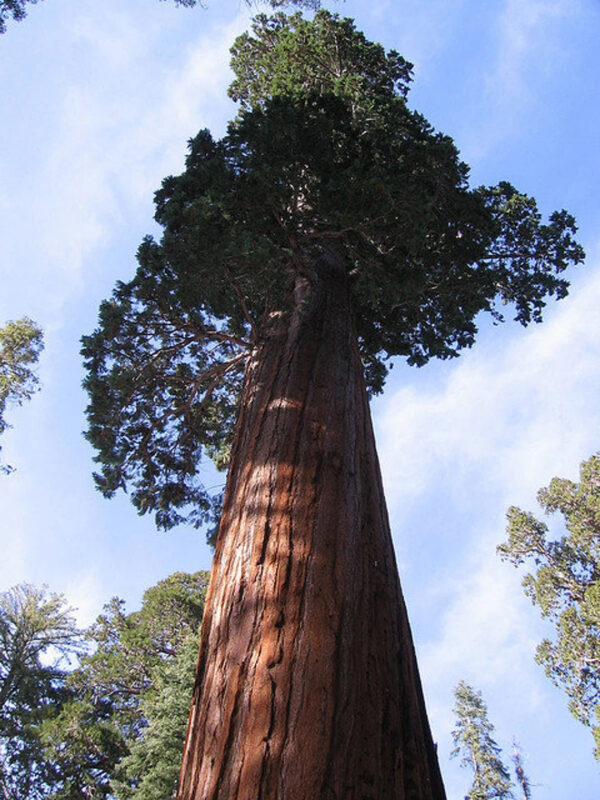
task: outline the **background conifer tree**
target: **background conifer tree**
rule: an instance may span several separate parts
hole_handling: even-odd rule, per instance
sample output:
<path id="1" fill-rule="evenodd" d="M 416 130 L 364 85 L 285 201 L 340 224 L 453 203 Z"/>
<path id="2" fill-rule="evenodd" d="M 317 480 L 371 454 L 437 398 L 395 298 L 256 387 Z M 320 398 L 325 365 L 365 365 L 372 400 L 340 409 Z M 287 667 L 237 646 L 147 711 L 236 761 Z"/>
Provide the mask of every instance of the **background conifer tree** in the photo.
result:
<path id="1" fill-rule="evenodd" d="M 531 800 L 532 795 L 531 788 L 531 784 L 528 776 L 525 770 L 521 748 L 517 741 L 513 739 L 513 754 L 512 758 L 513 762 L 516 782 L 520 788 L 522 793 L 522 800 Z"/>
<path id="2" fill-rule="evenodd" d="M 65 677 L 69 659 L 80 651 L 82 640 L 72 615 L 73 611 L 66 603 L 64 597 L 27 584 L 20 584 L 0 594 L 0 795 L 8 800 L 34 800 L 47 796 L 55 781 L 55 768 L 45 757 L 40 731 L 46 721 L 54 716 L 66 696 Z"/>
<path id="3" fill-rule="evenodd" d="M 569 707 L 575 717 L 591 727 L 596 743 L 595 757 L 600 758 L 600 455 L 596 454 L 581 464 L 579 483 L 554 477 L 549 485 L 538 492 L 538 501 L 545 514 L 559 513 L 563 517 L 565 533 L 557 538 L 553 537 L 546 523 L 514 506 L 508 510 L 508 540 L 497 548 L 500 556 L 517 566 L 528 562 L 535 568 L 523 578 L 524 591 L 539 608 L 542 616 L 554 624 L 556 635 L 554 640 L 544 639 L 537 648 L 536 660 L 545 667 L 546 673 L 553 682 L 564 689 L 569 699 Z"/>
<path id="4" fill-rule="evenodd" d="M 6 413 L 9 405 L 20 405 L 31 397 L 39 389 L 39 380 L 35 372 L 35 366 L 44 347 L 42 330 L 36 323 L 26 316 L 15 321 L 10 321 L 0 328 L 0 435 L 6 431 L 10 426 L 6 419 Z M 0 464 L 0 471 L 5 472 L 13 471 L 10 466 Z"/>
<path id="5" fill-rule="evenodd" d="M 124 602 L 114 597 L 85 635 L 89 651 L 67 679 L 68 694 L 39 732 L 44 758 L 54 771 L 52 790 L 47 796 L 57 800 L 74 800 L 83 796 L 124 800 L 165 800 L 175 793 L 192 687 L 208 574 L 200 572 L 193 574 L 175 573 L 146 591 L 139 611 L 125 613 Z"/>
<path id="6" fill-rule="evenodd" d="M 455 706 L 456 724 L 452 735 L 455 747 L 452 756 L 461 756 L 461 765 L 473 770 L 473 783 L 465 800 L 490 800 L 494 798 L 512 798 L 512 783 L 509 772 L 501 760 L 501 749 L 493 738 L 494 726 L 489 722 L 487 707 L 480 694 L 462 680 L 455 689 L 456 702 Z"/>

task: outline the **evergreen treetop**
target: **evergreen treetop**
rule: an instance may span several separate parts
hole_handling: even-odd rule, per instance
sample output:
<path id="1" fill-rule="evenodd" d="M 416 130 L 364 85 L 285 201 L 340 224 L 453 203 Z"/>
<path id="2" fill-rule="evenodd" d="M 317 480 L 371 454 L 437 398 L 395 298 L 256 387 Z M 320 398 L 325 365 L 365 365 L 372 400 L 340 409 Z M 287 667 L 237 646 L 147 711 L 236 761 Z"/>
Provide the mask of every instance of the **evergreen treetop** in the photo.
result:
<path id="1" fill-rule="evenodd" d="M 493 738 L 494 726 L 489 722 L 487 707 L 480 693 L 461 680 L 455 690 L 456 705 L 455 703 L 456 724 L 452 735 L 455 746 L 451 756 L 461 755 L 461 765 L 473 769 L 473 783 L 465 800 L 488 800 L 512 797 L 510 774 L 501 759 L 501 749 Z"/>
<path id="2" fill-rule="evenodd" d="M 354 322 L 369 390 L 381 391 L 390 356 L 405 356 L 410 364 L 423 365 L 430 357 L 451 358 L 474 343 L 481 310 L 502 319 L 497 302 L 514 305 L 516 319 L 524 324 L 540 320 L 547 297 L 566 295 L 565 267 L 583 260 L 583 252 L 574 240 L 575 220 L 563 210 L 543 222 L 534 200 L 503 181 L 497 187 L 469 189 L 467 169 L 450 138 L 439 133 L 405 103 L 412 67 L 397 54 L 367 41 L 350 20 L 320 10 L 310 22 L 297 15 L 258 16 L 252 34 L 245 34 L 234 43 L 232 96 L 240 101 L 240 112 L 221 141 L 202 130 L 191 142 L 184 173 L 166 178 L 156 196 L 156 219 L 165 230 L 159 243 L 147 236 L 138 252 L 138 269 L 132 281 L 119 283 L 111 299 L 101 305 L 99 329 L 82 341 L 90 396 L 88 438 L 98 451 L 98 486 L 107 496 L 127 486 L 140 513 L 154 511 L 158 525 L 166 528 L 185 519 L 195 525 L 205 524 L 215 510 L 213 500 L 198 479 L 198 464 L 203 452 L 225 465 L 247 354 L 274 324 L 292 310 L 298 279 L 309 284 L 333 278 L 351 287 Z"/>

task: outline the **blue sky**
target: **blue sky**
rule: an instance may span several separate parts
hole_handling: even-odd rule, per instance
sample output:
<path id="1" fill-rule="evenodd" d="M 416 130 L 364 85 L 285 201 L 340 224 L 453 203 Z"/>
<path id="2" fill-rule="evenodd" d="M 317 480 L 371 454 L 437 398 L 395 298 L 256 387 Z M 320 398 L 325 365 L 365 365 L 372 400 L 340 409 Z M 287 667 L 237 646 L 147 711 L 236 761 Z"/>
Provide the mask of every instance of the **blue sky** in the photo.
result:
<path id="1" fill-rule="evenodd" d="M 529 329 L 483 324 L 479 344 L 459 359 L 414 370 L 398 363 L 373 412 L 400 570 L 418 649 L 430 716 L 450 800 L 461 800 L 470 776 L 449 758 L 454 686 L 462 677 L 483 691 L 499 741 L 509 754 L 513 735 L 521 741 L 536 800 L 597 799 L 599 766 L 593 759 L 591 734 L 569 715 L 562 693 L 551 685 L 533 659 L 535 645 L 548 631 L 520 590 L 518 573 L 495 556 L 495 546 L 504 539 L 506 507 L 514 503 L 535 511 L 535 492 L 555 475 L 577 479 L 579 462 L 600 448 L 600 241 L 599 76 L 600 6 L 596 0 L 374 0 L 327 4 L 352 18 L 368 36 L 398 50 L 416 65 L 410 100 L 439 129 L 453 136 L 477 185 L 506 179 L 537 197 L 545 213 L 564 206 L 576 215 L 588 263 L 573 272 L 571 296 L 548 310 L 546 323 Z M 135 270 L 134 253 L 143 235 L 154 230 L 152 196 L 164 176 L 182 170 L 187 140 L 204 126 L 219 136 L 235 110 L 227 97 L 229 44 L 248 24 L 248 10 L 235 0 L 212 0 L 208 9 L 183 9 L 155 0 L 44 0 L 0 39 L 0 227 L 0 322 L 27 314 L 44 326 L 47 344 L 39 369 L 44 388 L 27 406 L 10 411 L 14 428 L 3 437 L 3 454 L 18 470 L 0 481 L 1 530 L 0 590 L 25 580 L 65 593 L 87 625 L 112 595 L 124 597 L 133 611 L 146 587 L 176 570 L 192 571 L 211 566 L 203 535 L 185 528 L 158 534 L 149 519 L 139 519 L 124 496 L 106 502 L 92 487 L 92 452 L 80 434 L 84 427 L 79 337 L 95 328 L 98 303 Z"/>

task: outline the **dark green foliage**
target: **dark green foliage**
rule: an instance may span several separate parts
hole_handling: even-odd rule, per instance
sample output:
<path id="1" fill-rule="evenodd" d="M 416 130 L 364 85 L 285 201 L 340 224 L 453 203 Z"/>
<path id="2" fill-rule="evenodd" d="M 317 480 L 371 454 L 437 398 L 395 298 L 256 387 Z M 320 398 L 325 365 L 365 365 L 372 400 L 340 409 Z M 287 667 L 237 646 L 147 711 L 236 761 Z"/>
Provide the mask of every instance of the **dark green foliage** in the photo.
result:
<path id="1" fill-rule="evenodd" d="M 488 720 L 487 708 L 480 693 L 461 680 L 455 690 L 456 705 L 454 709 L 456 716 L 456 725 L 452 735 L 455 747 L 451 756 L 461 755 L 461 765 L 473 770 L 473 783 L 465 800 L 488 800 L 513 797 L 511 790 L 512 784 L 509 773 L 500 757 L 501 749 L 493 739 L 494 727 Z"/>
<path id="2" fill-rule="evenodd" d="M 0 34 L 5 33 L 6 29 L 6 20 L 12 17 L 15 20 L 21 20 L 25 18 L 26 14 L 25 6 L 27 2 L 36 3 L 38 0 L 0 0 Z"/>
<path id="3" fill-rule="evenodd" d="M 46 760 L 56 768 L 57 776 L 51 797 L 62 800 L 74 800 L 94 791 L 93 797 L 138 798 L 142 800 L 167 800 L 175 791 L 194 677 L 194 662 L 197 655 L 208 573 L 200 572 L 192 575 L 176 573 L 146 591 L 140 612 L 125 614 L 124 602 L 115 597 L 87 633 L 87 641 L 95 650 L 82 658 L 80 665 L 69 677 L 70 699 L 62 705 L 60 712 L 42 728 L 41 734 Z"/>
<path id="4" fill-rule="evenodd" d="M 141 611 L 126 615 L 122 602 L 115 597 L 85 636 L 78 632 L 62 597 L 27 585 L 17 586 L 0 596 L 0 796 L 5 800 L 79 800 L 83 797 L 152 800 L 167 800 L 175 791 L 191 695 L 208 574 L 203 571 L 192 575 L 176 573 L 145 592 Z M 80 665 L 72 671 L 67 659 L 79 654 Z M 82 656 L 84 643 L 89 652 Z"/>
<path id="5" fill-rule="evenodd" d="M 43 333 L 37 324 L 26 316 L 16 321 L 9 321 L 0 330 L 0 435 L 10 426 L 4 417 L 9 404 L 20 405 L 38 390 L 39 381 L 33 369 L 43 349 Z M 12 467 L 0 465 L 0 472 L 12 472 Z"/>
<path id="6" fill-rule="evenodd" d="M 552 622 L 555 628 L 555 640 L 546 639 L 538 646 L 536 660 L 545 667 L 546 673 L 557 686 L 563 687 L 569 698 L 569 707 L 575 717 L 592 727 L 596 745 L 596 757 L 600 758 L 600 470 L 600 453 L 582 463 L 579 483 L 557 478 L 538 493 L 538 501 L 545 514 L 561 513 L 567 533 L 555 539 L 549 533 L 548 526 L 531 514 L 513 506 L 508 513 L 508 541 L 497 548 L 500 556 L 518 566 L 528 561 L 535 568 L 523 578 L 524 591 L 540 609 L 542 616 Z"/>
<path id="7" fill-rule="evenodd" d="M 115 724 L 113 703 L 108 698 L 94 698 L 79 691 L 68 683 L 67 688 L 68 693 L 49 718 L 38 729 L 37 734 L 41 745 L 44 762 L 53 773 L 53 779 L 44 796 L 56 800 L 78 800 L 83 797 L 106 798 L 112 797 L 112 777 L 117 764 L 128 752 L 122 733 Z"/>
<path id="8" fill-rule="evenodd" d="M 564 297 L 568 285 L 560 273 L 584 257 L 573 237 L 575 220 L 562 210 L 543 222 L 534 200 L 504 182 L 493 188 L 468 189 L 468 171 L 450 138 L 434 131 L 427 121 L 405 105 L 412 67 L 393 51 L 388 53 L 355 30 L 353 22 L 321 10 L 311 22 L 295 16 L 257 17 L 253 35 L 243 34 L 232 47 L 235 77 L 230 94 L 241 102 L 241 111 L 220 142 L 203 130 L 192 140 L 183 175 L 166 178 L 156 196 L 156 219 L 165 229 L 160 243 L 148 237 L 139 248 L 137 273 L 129 283 L 119 283 L 111 299 L 101 306 L 99 329 L 83 340 L 89 397 L 87 437 L 98 451 L 98 486 L 107 496 L 127 487 L 139 512 L 154 511 L 158 525 L 165 528 L 184 520 L 200 526 L 211 518 L 211 499 L 198 477 L 202 452 L 226 464 L 247 355 L 275 321 L 291 312 L 297 278 L 315 279 L 316 263 L 342 262 L 352 287 L 354 321 L 369 391 L 381 391 L 391 356 L 405 356 L 410 364 L 423 365 L 432 357 L 451 358 L 474 343 L 480 311 L 502 318 L 496 303 L 511 304 L 520 323 L 540 320 L 547 296 Z"/>
<path id="9" fill-rule="evenodd" d="M 66 604 L 63 597 L 26 584 L 21 584 L 0 595 L 0 796 L 17 800 L 33 800 L 46 796 L 56 777 L 55 767 L 46 760 L 40 736 L 41 729 L 55 714 L 68 695 L 65 685 L 65 670 L 69 657 L 81 650 L 81 639 L 72 617 L 72 611 Z"/>
<path id="10" fill-rule="evenodd" d="M 56 713 L 69 694 L 64 685 L 65 673 L 59 668 L 38 665 L 30 667 L 22 680 L 8 712 L 4 714 L 0 722 L 0 797 L 14 800 L 35 800 L 49 796 L 57 776 L 55 766 L 47 760 L 40 734 L 42 728 Z"/>
<path id="11" fill-rule="evenodd" d="M 221 325 L 218 330 L 202 309 L 186 308 L 185 299 L 165 315 L 161 310 L 172 306 L 178 289 L 171 281 L 160 283 L 155 280 L 156 245 L 148 240 L 139 248 L 140 270 L 134 282 L 117 288 L 112 301 L 103 304 L 99 313 L 104 338 L 98 335 L 84 338 L 84 352 L 89 373 L 86 385 L 94 404 L 90 405 L 88 438 L 99 451 L 103 467 L 102 475 L 97 477 L 98 486 L 108 497 L 118 488 L 132 484 L 132 501 L 140 513 L 155 511 L 158 527 L 170 527 L 187 516 L 196 527 L 209 521 L 214 504 L 197 479 L 197 466 L 203 445 L 209 453 L 223 460 L 231 433 L 243 361 L 244 344 L 236 332 L 229 332 Z M 149 298 L 143 305 L 140 296 Z"/>
<path id="12" fill-rule="evenodd" d="M 176 788 L 188 717 L 196 664 L 198 656 L 199 638 L 195 635 L 188 638 L 183 642 L 176 658 L 167 661 L 156 673 L 152 690 L 146 694 L 143 705 L 144 716 L 147 723 L 142 735 L 129 743 L 129 754 L 119 763 L 113 783 L 115 796 L 121 800 L 164 800 L 173 796 Z"/>

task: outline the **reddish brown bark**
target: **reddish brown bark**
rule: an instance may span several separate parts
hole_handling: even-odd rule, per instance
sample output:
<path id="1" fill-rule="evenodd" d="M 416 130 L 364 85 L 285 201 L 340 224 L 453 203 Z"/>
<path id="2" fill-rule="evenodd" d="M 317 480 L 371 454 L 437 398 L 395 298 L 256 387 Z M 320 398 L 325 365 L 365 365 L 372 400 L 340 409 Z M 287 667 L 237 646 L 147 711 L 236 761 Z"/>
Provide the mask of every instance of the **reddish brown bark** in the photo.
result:
<path id="1" fill-rule="evenodd" d="M 204 621 L 198 671 L 177 797 L 181 800 L 441 800 L 445 796 L 425 711 L 412 640 L 397 573 L 365 389 L 351 319 L 348 288 L 343 279 L 330 276 L 304 285 L 291 319 L 281 320 L 253 353 L 248 367 Z"/>

